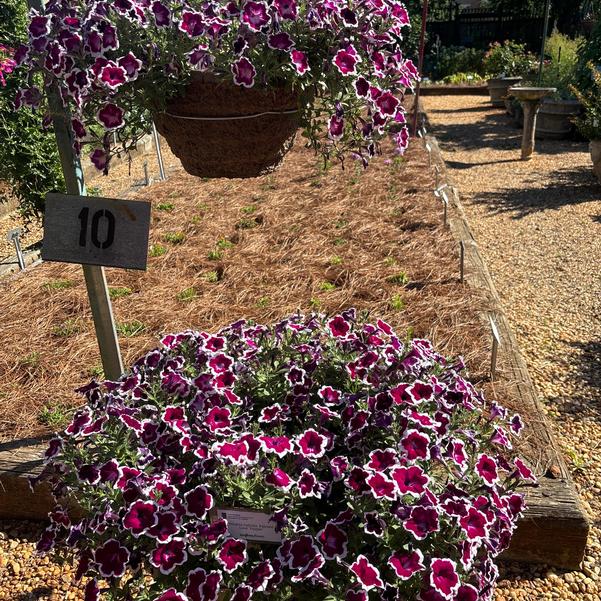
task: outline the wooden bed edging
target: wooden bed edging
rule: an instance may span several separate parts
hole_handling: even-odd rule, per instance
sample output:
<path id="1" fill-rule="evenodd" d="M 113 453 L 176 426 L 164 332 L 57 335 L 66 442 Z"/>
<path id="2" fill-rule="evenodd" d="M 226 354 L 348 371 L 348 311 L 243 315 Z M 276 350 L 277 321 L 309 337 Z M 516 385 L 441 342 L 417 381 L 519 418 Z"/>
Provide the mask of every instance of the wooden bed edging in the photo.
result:
<path id="1" fill-rule="evenodd" d="M 448 224 L 458 242 L 463 240 L 465 247 L 466 282 L 484 293 L 503 343 L 499 351 L 503 358 L 505 375 L 513 386 L 518 397 L 525 406 L 535 407 L 541 419 L 530 425 L 546 443 L 536 470 L 539 480 L 538 486 L 526 489 L 527 508 L 514 533 L 510 547 L 502 556 L 504 560 L 546 564 L 563 569 L 574 570 L 579 568 L 584 557 L 590 525 L 571 480 L 571 476 L 544 416 L 543 406 L 538 397 L 513 332 L 503 310 L 501 301 L 489 271 L 468 224 L 457 190 L 450 178 L 436 138 L 428 134 L 426 139 L 431 148 L 432 165 L 439 168 L 439 185 L 447 184 L 450 190 Z M 424 114 L 421 106 L 419 114 Z"/>

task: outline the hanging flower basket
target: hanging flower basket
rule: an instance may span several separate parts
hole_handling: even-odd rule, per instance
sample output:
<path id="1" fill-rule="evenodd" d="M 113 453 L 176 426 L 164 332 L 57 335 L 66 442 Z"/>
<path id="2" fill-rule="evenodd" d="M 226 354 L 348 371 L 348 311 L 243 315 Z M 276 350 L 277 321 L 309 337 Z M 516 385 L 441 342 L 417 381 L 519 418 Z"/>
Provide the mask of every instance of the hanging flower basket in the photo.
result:
<path id="1" fill-rule="evenodd" d="M 409 138 L 402 99 L 404 88 L 413 88 L 419 76 L 414 64 L 403 53 L 410 25 L 407 9 L 395 0 L 361 2 L 318 0 L 245 0 L 238 2 L 202 2 L 198 0 L 119 0 L 113 3 L 96 0 L 65 0 L 47 3 L 43 12 L 31 11 L 28 42 L 16 49 L 14 60 L 28 77 L 30 85 L 18 91 L 16 107 L 41 111 L 42 117 L 47 109 L 45 88 L 56 88 L 73 116 L 74 150 L 88 154 L 98 169 L 108 172 L 112 155 L 134 149 L 136 142 L 148 132 L 152 118 L 188 172 L 199 176 L 251 177 L 274 169 L 290 146 L 296 129 L 301 128 L 312 147 L 326 159 L 351 157 L 366 165 L 377 153 L 379 140 L 390 133 L 400 154 L 406 149 Z"/>
<path id="2" fill-rule="evenodd" d="M 172 151 L 180 160 L 185 170 L 194 176 L 215 178 L 219 177 L 236 178 L 256 177 L 272 171 L 280 164 L 284 156 L 292 146 L 299 123 L 298 95 L 286 88 L 245 88 L 207 74 L 195 73 L 184 94 L 168 104 L 165 110 L 155 113 L 154 118 L 158 130 L 166 139 Z"/>

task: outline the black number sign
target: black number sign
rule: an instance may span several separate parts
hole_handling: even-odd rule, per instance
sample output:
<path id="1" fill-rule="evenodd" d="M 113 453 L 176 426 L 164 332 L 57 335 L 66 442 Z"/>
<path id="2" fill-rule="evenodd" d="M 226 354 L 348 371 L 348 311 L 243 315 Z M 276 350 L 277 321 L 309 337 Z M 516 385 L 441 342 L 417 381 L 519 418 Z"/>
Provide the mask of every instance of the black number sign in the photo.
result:
<path id="1" fill-rule="evenodd" d="M 64 195 L 51 193 L 47 195 L 45 211 L 44 238 L 42 256 L 43 260 L 102 265 L 135 269 L 146 269 L 150 212 L 150 203 L 143 201 L 129 201 L 117 199 Z"/>
<path id="2" fill-rule="evenodd" d="M 97 210 L 93 215 L 91 227 L 91 242 L 98 248 L 104 249 L 108 248 L 113 244 L 115 235 L 115 217 L 111 210 Z M 81 222 L 81 227 L 79 239 L 79 245 L 85 248 L 87 241 L 87 235 L 89 208 L 85 206 L 80 212 L 78 217 Z M 99 238 L 100 220 L 103 218 L 107 219 L 107 229 L 105 241 L 100 242 Z"/>

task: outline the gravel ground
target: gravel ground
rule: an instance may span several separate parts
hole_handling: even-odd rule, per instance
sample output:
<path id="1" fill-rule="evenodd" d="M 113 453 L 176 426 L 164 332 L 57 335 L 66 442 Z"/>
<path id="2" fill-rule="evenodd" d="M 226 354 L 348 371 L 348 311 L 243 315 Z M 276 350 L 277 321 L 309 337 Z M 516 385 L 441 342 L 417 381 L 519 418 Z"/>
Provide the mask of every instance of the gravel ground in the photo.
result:
<path id="1" fill-rule="evenodd" d="M 498 589 L 497 600 L 601 600 L 601 384 L 601 187 L 592 174 L 587 143 L 570 141 L 537 141 L 536 154 L 530 162 L 518 161 L 521 131 L 514 128 L 502 110 L 492 109 L 483 96 L 425 97 L 424 104 L 454 182 L 459 189 L 469 222 L 489 267 L 536 386 L 573 474 L 577 489 L 591 516 L 593 526 L 582 572 L 562 573 L 533 568 L 506 567 L 507 575 Z"/>

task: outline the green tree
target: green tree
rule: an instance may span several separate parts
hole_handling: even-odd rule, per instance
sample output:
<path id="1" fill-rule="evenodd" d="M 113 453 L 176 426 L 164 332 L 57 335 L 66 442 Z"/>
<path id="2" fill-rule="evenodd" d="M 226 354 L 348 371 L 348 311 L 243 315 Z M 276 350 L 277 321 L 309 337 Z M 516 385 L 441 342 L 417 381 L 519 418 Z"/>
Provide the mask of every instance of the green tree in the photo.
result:
<path id="1" fill-rule="evenodd" d="M 17 197 L 20 211 L 26 219 L 38 218 L 43 212 L 45 194 L 51 190 L 63 190 L 64 186 L 53 132 L 42 130 L 40 115 L 28 110 L 14 111 L 13 100 L 16 92 L 24 83 L 23 76 L 18 69 L 7 77 L 7 87 L 0 87 L 0 176 L 0 180 L 9 184 L 10 188 L 8 194 Z M 25 0 L 0 0 L 0 44 L 14 48 L 26 38 L 27 6 Z M 10 197 L 0 192 L 0 202 L 7 202 Z"/>

